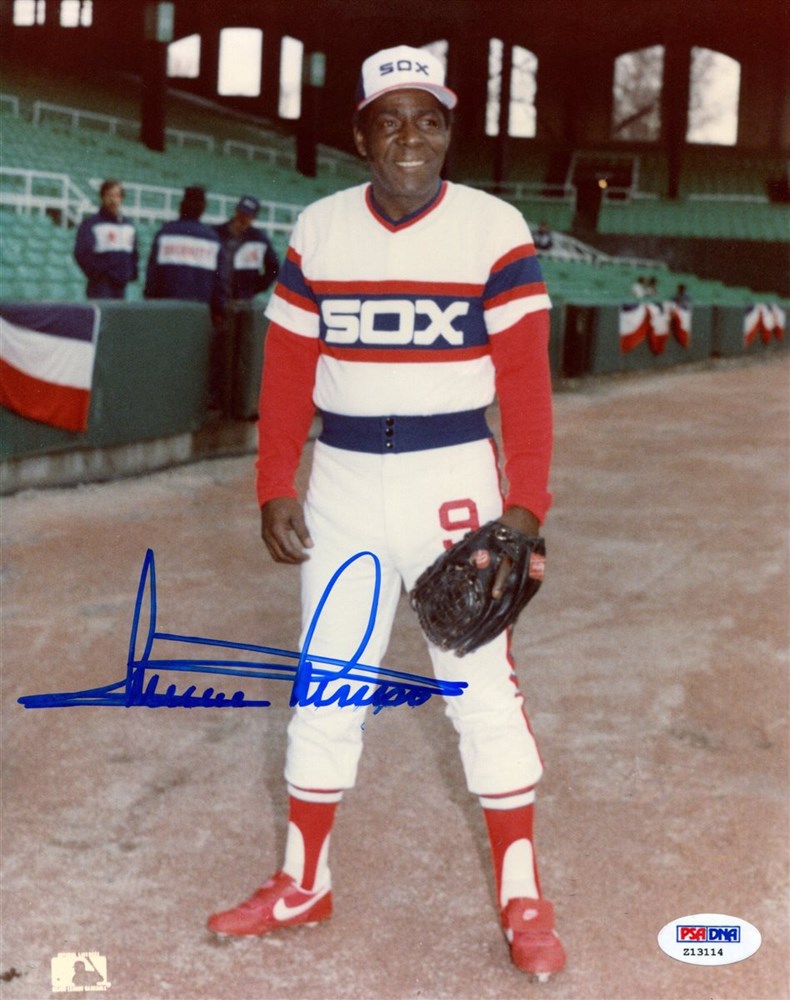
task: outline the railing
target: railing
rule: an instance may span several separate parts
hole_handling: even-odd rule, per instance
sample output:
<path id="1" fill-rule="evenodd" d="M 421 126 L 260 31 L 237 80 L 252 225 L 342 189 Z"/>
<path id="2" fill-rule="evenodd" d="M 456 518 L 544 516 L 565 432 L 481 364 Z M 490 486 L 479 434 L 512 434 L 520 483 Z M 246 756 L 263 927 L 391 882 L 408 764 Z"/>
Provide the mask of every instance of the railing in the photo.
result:
<path id="1" fill-rule="evenodd" d="M 111 135 L 117 135 L 134 140 L 139 138 L 140 124 L 137 120 L 93 112 L 43 101 L 34 101 L 32 108 L 32 121 L 36 126 L 47 120 L 65 118 L 71 130 L 86 127 L 95 131 L 96 125 Z M 219 147 L 223 155 L 242 155 L 249 159 L 262 158 L 273 165 L 294 169 L 296 164 L 296 152 L 274 146 L 255 144 L 237 140 L 227 140 Z M 198 145 L 212 152 L 217 149 L 217 142 L 213 136 L 198 132 L 173 128 L 165 128 L 166 138 L 181 147 Z M 335 174 L 342 165 L 351 168 L 359 166 L 354 158 L 340 152 L 319 151 L 317 158 L 318 165 Z M 18 115 L 18 100 L 10 95 L 3 95 L 17 102 L 16 111 Z"/>
<path id="2" fill-rule="evenodd" d="M 85 215 L 96 210 L 97 196 L 91 197 L 80 189 L 66 174 L 0 166 L 0 205 L 14 209 L 19 214 L 52 215 L 61 227 L 76 226 Z M 183 189 L 129 182 L 125 182 L 124 214 L 136 221 L 159 224 L 177 218 Z M 258 224 L 271 233 L 290 233 L 303 206 L 298 204 L 262 201 Z M 207 209 L 202 218 L 208 224 L 218 224 L 232 217 L 238 196 L 207 192 Z M 89 183 L 93 192 L 98 192 L 102 179 L 92 178 Z"/>
<path id="3" fill-rule="evenodd" d="M 732 193 L 690 192 L 685 195 L 685 200 L 690 201 L 716 202 L 723 203 L 738 203 L 769 204 L 769 199 L 765 194 Z"/>
<path id="4" fill-rule="evenodd" d="M 18 97 L 14 95 L 4 93 L 0 93 L 0 105 L 10 105 L 10 114 L 15 117 L 20 117 L 20 103 Z"/>
<path id="5" fill-rule="evenodd" d="M 642 191 L 635 187 L 624 187 L 611 185 L 602 189 L 602 201 L 607 203 L 618 204 L 629 204 L 636 201 L 658 200 L 660 196 L 657 192 L 647 191 Z"/>
<path id="6" fill-rule="evenodd" d="M 465 182 L 473 187 L 496 194 L 507 199 L 550 203 L 554 204 L 563 203 L 575 208 L 576 198 L 576 188 L 569 184 L 549 184 L 541 182 L 511 182 L 499 183 L 486 179 L 472 179 Z"/>
<path id="7" fill-rule="evenodd" d="M 226 140 L 221 148 L 224 155 L 240 155 L 250 160 L 262 159 L 274 166 L 280 165 L 290 168 L 295 167 L 295 153 L 289 151 L 267 146 L 263 146 L 238 140 Z"/>
<path id="8" fill-rule="evenodd" d="M 570 261 L 583 262 L 597 266 L 614 266 L 618 265 L 643 266 L 659 270 L 668 270 L 667 262 L 658 259 L 633 256 L 618 255 L 612 256 L 576 238 L 564 233 L 553 231 L 553 247 L 547 251 L 541 251 L 540 256 L 559 261 Z"/>
<path id="9" fill-rule="evenodd" d="M 68 175 L 51 172 L 4 167 L 0 167 L 0 206 L 12 207 L 20 214 L 55 214 L 61 227 L 77 224 L 85 213 L 92 208 L 90 200 L 74 183 Z"/>
<path id="10" fill-rule="evenodd" d="M 222 151 L 224 155 L 240 155 L 250 160 L 261 159 L 274 166 L 283 166 L 289 169 L 296 169 L 296 155 L 294 151 L 246 142 L 241 140 L 230 139 L 223 142 Z M 337 173 L 340 168 L 347 168 L 349 172 L 363 174 L 367 173 L 363 165 L 352 157 L 342 153 L 333 151 L 323 152 L 319 151 L 317 155 L 317 164 L 331 173 Z"/>
<path id="11" fill-rule="evenodd" d="M 99 125 L 110 134 L 119 135 L 130 132 L 133 139 L 139 135 L 139 123 L 134 120 L 59 105 L 44 101 L 34 101 L 32 108 L 32 121 L 34 125 L 40 125 L 46 120 L 67 118 L 69 126 L 72 130 L 82 127 L 82 123 L 88 123 L 92 125 Z"/>
<path id="12" fill-rule="evenodd" d="M 32 118 L 33 124 L 39 125 L 46 119 L 57 118 L 66 118 L 71 130 L 82 128 L 86 123 L 89 127 L 97 125 L 110 134 L 124 136 L 134 139 L 139 137 L 140 125 L 138 121 L 117 116 L 103 114 L 36 100 L 33 105 Z M 179 129 L 166 128 L 165 135 L 181 147 L 189 144 L 202 146 L 212 151 L 216 148 L 213 136 Z"/>
<path id="13" fill-rule="evenodd" d="M 184 189 L 129 182 L 124 182 L 124 214 L 135 220 L 160 223 L 177 218 Z M 260 214 L 255 223 L 271 233 L 279 232 L 286 233 L 290 232 L 304 206 L 299 204 L 262 201 L 260 205 Z M 233 215 L 238 196 L 207 192 L 207 206 L 201 220 L 210 225 L 223 223 Z M 91 178 L 90 185 L 95 190 L 99 189 L 101 182 L 100 178 Z"/>
<path id="14" fill-rule="evenodd" d="M 195 145 L 202 146 L 213 152 L 217 146 L 212 136 L 201 133 L 171 128 L 166 128 L 165 131 L 166 138 L 174 141 L 178 146 L 183 147 L 189 145 Z"/>

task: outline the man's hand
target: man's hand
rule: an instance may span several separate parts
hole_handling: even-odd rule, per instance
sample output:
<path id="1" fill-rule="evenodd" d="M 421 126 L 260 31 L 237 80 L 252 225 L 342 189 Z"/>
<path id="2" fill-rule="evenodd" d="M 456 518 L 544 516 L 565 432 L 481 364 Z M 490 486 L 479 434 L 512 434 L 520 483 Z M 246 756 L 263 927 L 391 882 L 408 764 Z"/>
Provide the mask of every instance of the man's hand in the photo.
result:
<path id="1" fill-rule="evenodd" d="M 307 529 L 301 504 L 293 498 L 283 497 L 273 499 L 264 504 L 261 510 L 261 536 L 274 560 L 281 563 L 297 564 L 307 560 L 310 556 L 303 550 L 314 545 Z"/>
<path id="2" fill-rule="evenodd" d="M 526 508 L 515 506 L 510 508 L 498 518 L 499 521 L 529 537 L 537 537 L 540 533 L 540 523 L 537 517 Z M 502 595 L 508 575 L 512 566 L 512 560 L 505 558 L 499 568 L 492 587 L 492 595 L 493 599 L 499 599 Z"/>

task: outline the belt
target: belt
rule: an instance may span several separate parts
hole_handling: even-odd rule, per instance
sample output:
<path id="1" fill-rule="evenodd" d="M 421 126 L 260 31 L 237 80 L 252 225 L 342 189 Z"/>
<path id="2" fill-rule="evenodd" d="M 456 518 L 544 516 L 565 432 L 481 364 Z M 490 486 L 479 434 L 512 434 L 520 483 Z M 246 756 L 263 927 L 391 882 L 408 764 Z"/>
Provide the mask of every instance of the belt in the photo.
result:
<path id="1" fill-rule="evenodd" d="M 369 417 L 348 416 L 322 411 L 323 428 L 318 438 L 321 442 L 340 449 L 377 454 L 410 452 L 450 446 L 493 437 L 485 418 L 486 407 L 480 409 L 423 416 L 403 416 Z"/>

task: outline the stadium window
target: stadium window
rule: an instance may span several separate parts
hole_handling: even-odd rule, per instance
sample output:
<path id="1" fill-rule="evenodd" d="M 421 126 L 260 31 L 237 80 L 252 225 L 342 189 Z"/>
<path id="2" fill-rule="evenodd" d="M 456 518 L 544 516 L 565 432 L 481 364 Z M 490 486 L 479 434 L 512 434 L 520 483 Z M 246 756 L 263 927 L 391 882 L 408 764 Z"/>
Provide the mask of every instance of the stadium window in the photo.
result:
<path id="1" fill-rule="evenodd" d="M 201 38 L 197 33 L 177 40 L 168 45 L 167 62 L 167 77 L 189 78 L 194 79 L 199 78 L 200 68 Z"/>
<path id="2" fill-rule="evenodd" d="M 225 96 L 242 96 L 257 97 L 261 92 L 263 32 L 258 28 L 223 28 L 220 33 L 218 87 L 218 94 Z"/>
<path id="3" fill-rule="evenodd" d="M 84 27 L 92 26 L 93 4 L 92 0 L 61 0 L 60 9 L 60 26 L 65 28 Z"/>
<path id="4" fill-rule="evenodd" d="M 512 48 L 512 61 L 510 85 L 510 100 L 508 112 L 508 136 L 530 138 L 536 136 L 536 111 L 535 107 L 536 79 L 538 61 L 533 52 L 515 44 Z M 501 101 L 504 45 L 501 39 L 491 38 L 489 44 L 488 89 L 486 111 L 486 135 L 498 136 Z"/>
<path id="5" fill-rule="evenodd" d="M 615 60 L 613 90 L 612 139 L 634 142 L 654 142 L 659 140 L 661 129 L 661 101 L 664 67 L 664 46 L 657 45 L 622 54 Z"/>
<path id="6" fill-rule="evenodd" d="M 705 48 L 694 47 L 691 51 L 691 60 L 687 139 L 688 143 L 699 143 L 723 145 L 735 145 L 737 140 L 740 79 L 741 65 L 734 59 L 722 53 Z"/>
<path id="7" fill-rule="evenodd" d="M 302 77 L 304 54 L 304 42 L 290 36 L 283 36 L 281 43 L 278 115 L 284 119 L 297 120 L 301 114 L 301 99 Z"/>
<path id="8" fill-rule="evenodd" d="M 46 4 L 45 0 L 14 0 L 13 11 L 13 25 L 23 27 L 45 24 L 46 15 Z"/>

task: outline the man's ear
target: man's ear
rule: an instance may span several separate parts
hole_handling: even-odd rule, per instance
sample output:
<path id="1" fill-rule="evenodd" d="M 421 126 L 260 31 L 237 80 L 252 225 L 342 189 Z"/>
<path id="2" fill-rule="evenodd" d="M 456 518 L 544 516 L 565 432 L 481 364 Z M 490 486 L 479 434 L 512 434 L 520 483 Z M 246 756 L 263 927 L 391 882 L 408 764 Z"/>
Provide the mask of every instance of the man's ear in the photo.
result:
<path id="1" fill-rule="evenodd" d="M 367 158 L 367 152 L 364 133 L 361 129 L 355 126 L 353 129 L 353 135 L 355 144 L 357 151 L 362 158 L 366 160 Z"/>

